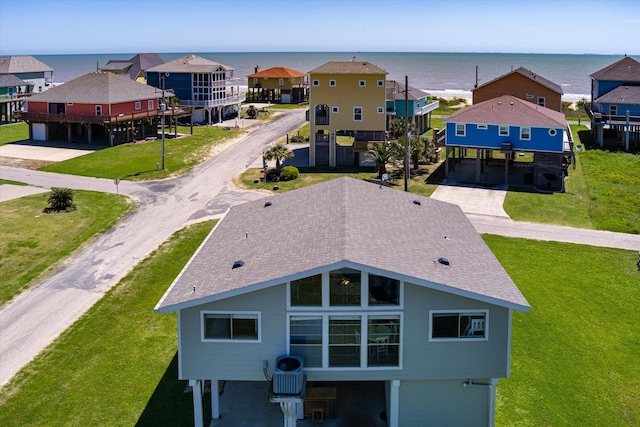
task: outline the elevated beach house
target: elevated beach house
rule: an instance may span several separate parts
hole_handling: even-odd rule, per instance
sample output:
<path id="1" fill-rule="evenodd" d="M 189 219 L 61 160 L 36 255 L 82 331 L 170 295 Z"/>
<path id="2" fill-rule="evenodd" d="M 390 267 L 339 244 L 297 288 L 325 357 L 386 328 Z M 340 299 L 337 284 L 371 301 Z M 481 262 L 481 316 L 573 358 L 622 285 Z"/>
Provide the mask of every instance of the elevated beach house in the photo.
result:
<path id="1" fill-rule="evenodd" d="M 532 103 L 510 95 L 504 95 L 462 109 L 443 120 L 446 126 L 445 140 L 446 138 L 445 174 L 448 179 L 480 183 L 519 184 L 528 184 L 546 190 L 559 191 L 563 189 L 564 177 L 573 154 L 573 146 L 567 124 L 563 113 Z"/>
<path id="2" fill-rule="evenodd" d="M 174 96 L 178 98 L 181 105 L 194 107 L 192 120 L 196 122 L 205 122 L 210 124 L 238 114 L 245 99 L 245 94 L 240 92 L 239 79 L 234 77 L 234 68 L 194 55 L 188 55 L 146 70 L 147 84 L 162 89 L 172 90 Z"/>
<path id="3" fill-rule="evenodd" d="M 418 136 L 431 129 L 431 122 L 432 112 L 439 107 L 439 101 L 431 99 L 428 93 L 419 89 L 409 86 L 409 90 L 406 92 L 405 83 L 392 80 L 386 80 L 386 101 L 387 129 L 390 120 L 397 118 L 405 119 L 405 116 L 414 123 Z"/>
<path id="4" fill-rule="evenodd" d="M 52 82 L 53 68 L 36 59 L 32 56 L 0 56 L 0 76 L 12 75 L 23 81 L 26 84 L 18 86 L 17 92 L 21 94 L 39 93 L 45 90 L 48 84 Z"/>
<path id="5" fill-rule="evenodd" d="M 283 67 L 273 67 L 262 71 L 260 67 L 256 67 L 254 73 L 247 76 L 248 80 L 248 93 L 249 101 L 281 103 L 299 103 L 305 101 L 308 89 L 308 82 L 306 73 Z"/>
<path id="6" fill-rule="evenodd" d="M 92 72 L 28 98 L 26 111 L 20 113 L 20 117 L 29 124 L 29 138 L 36 140 L 65 140 L 69 142 L 78 142 L 114 145 L 142 138 L 146 135 L 157 136 L 158 103 L 161 93 L 155 88 L 112 73 Z"/>
<path id="7" fill-rule="evenodd" d="M 562 111 L 561 99 L 563 91 L 561 86 L 523 67 L 519 68 L 474 88 L 472 91 L 472 101 L 474 105 L 503 95 L 510 95 L 535 104 L 544 107 L 557 111 Z"/>
<path id="8" fill-rule="evenodd" d="M 156 53 L 140 53 L 128 60 L 109 60 L 101 69 L 101 71 L 108 72 L 127 76 L 131 79 L 146 84 L 145 71 L 150 68 L 163 64 L 164 60 Z"/>
<path id="9" fill-rule="evenodd" d="M 493 426 L 498 378 L 509 377 L 512 311 L 529 312 L 529 304 L 458 206 L 346 177 L 232 207 L 218 223 L 155 307 L 156 312 L 178 314 L 178 377 L 191 383 L 196 427 L 220 418 L 250 425 L 251 410 L 221 413 L 219 392 L 222 382 L 259 382 L 270 385 L 258 399 L 270 400 L 276 413 L 282 409 L 285 426 L 293 426 L 305 416 L 338 418 L 340 425 L 366 425 L 366 397 L 352 395 L 351 418 L 341 420 L 340 404 L 351 381 L 364 382 L 380 389 L 382 407 L 376 408 L 375 419 L 384 411 L 387 426 Z M 203 383 L 211 380 L 211 415 L 203 413 Z M 338 391 L 321 395 L 313 391 L 330 381 Z"/>
<path id="10" fill-rule="evenodd" d="M 386 108 L 385 87 L 386 71 L 366 61 L 358 61 L 354 59 L 350 61 L 337 61 L 329 62 L 309 72 L 310 86 L 309 102 L 310 106 L 310 137 L 309 166 L 326 166 L 357 165 L 365 161 L 364 154 L 376 143 L 383 143 L 385 139 L 386 121 Z"/>
<path id="11" fill-rule="evenodd" d="M 626 56 L 620 60 L 590 75 L 591 81 L 591 102 L 585 109 L 591 121 L 591 130 L 597 144 L 602 147 L 606 146 L 623 147 L 627 151 L 640 149 L 640 62 L 630 57 Z"/>

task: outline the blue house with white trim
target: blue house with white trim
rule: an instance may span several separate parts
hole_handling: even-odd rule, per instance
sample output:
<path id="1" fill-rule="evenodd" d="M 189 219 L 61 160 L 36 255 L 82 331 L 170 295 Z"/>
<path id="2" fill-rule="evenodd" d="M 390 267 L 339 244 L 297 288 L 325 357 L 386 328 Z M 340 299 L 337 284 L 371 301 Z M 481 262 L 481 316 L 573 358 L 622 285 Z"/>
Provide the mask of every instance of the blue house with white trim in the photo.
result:
<path id="1" fill-rule="evenodd" d="M 627 152 L 634 146 L 638 150 L 640 139 L 640 62 L 626 55 L 624 58 L 590 75 L 592 81 L 591 88 L 591 105 L 586 107 L 586 111 L 591 120 L 592 133 L 598 145 L 602 147 L 606 145 L 623 146 Z"/>
<path id="2" fill-rule="evenodd" d="M 486 178 L 495 178 L 495 174 L 485 170 L 484 165 L 502 163 L 504 170 L 504 178 L 501 183 L 510 184 L 509 179 L 515 168 L 526 168 L 527 183 L 553 190 L 561 190 L 562 180 L 571 157 L 573 148 L 564 114 L 523 100 L 510 95 L 504 95 L 463 109 L 444 119 L 446 126 L 446 153 L 445 174 L 449 177 L 450 169 L 457 159 L 468 159 L 466 150 L 475 149 L 475 183 L 487 182 Z M 531 153 L 533 158 L 532 162 L 516 162 L 516 153 Z"/>
<path id="3" fill-rule="evenodd" d="M 416 128 L 416 132 L 419 136 L 431 128 L 432 112 L 439 108 L 439 101 L 430 99 L 430 94 L 419 89 L 409 86 L 408 94 L 403 83 L 393 80 L 386 80 L 386 100 L 387 122 L 387 128 L 389 128 L 389 121 L 397 117 L 404 118 L 407 114 L 407 104 L 408 106 L 408 116 L 414 123 Z"/>

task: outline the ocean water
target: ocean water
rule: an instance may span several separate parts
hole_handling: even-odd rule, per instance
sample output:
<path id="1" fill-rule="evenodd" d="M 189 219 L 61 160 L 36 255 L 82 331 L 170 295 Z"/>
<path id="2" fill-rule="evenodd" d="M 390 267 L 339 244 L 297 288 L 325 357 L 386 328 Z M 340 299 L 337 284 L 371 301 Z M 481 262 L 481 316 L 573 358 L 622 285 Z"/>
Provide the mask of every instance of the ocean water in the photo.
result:
<path id="1" fill-rule="evenodd" d="M 343 61 L 353 59 L 367 61 L 388 71 L 387 79 L 403 81 L 408 76 L 409 85 L 440 96 L 468 96 L 476 83 L 476 68 L 478 84 L 483 84 L 522 66 L 563 87 L 563 99 L 571 101 L 590 97 L 590 80 L 589 75 L 622 58 L 618 55 L 606 55 L 482 53 L 424 53 L 368 52 L 310 52 L 202 53 L 192 52 L 197 55 L 234 68 L 234 76 L 241 79 L 241 85 L 246 86 L 246 76 L 253 73 L 257 65 L 264 69 L 276 66 L 282 66 L 304 72 L 310 71 L 329 61 Z M 33 55 L 38 59 L 54 69 L 53 78 L 54 83 L 62 83 L 102 67 L 111 59 L 130 59 L 135 53 L 117 54 L 45 55 Z M 170 61 L 189 53 L 158 53 L 164 61 Z"/>

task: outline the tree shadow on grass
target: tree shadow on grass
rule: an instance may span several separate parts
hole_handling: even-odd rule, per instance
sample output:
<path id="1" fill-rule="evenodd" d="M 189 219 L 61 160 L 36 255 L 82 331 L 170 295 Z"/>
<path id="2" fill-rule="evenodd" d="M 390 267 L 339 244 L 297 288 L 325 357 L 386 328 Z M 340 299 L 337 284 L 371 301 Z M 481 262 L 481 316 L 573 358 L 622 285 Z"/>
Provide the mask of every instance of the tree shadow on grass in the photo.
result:
<path id="1" fill-rule="evenodd" d="M 188 382 L 178 380 L 177 365 L 177 352 L 165 371 L 163 375 L 135 426 L 193 426 L 193 414 L 192 393 L 184 391 Z"/>

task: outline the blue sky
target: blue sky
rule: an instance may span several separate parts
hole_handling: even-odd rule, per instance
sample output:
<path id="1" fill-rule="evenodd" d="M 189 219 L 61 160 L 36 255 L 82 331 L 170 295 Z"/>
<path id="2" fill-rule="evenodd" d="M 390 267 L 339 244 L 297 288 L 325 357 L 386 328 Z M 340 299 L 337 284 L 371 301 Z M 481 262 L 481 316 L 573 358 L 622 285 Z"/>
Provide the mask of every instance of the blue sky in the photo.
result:
<path id="1" fill-rule="evenodd" d="M 640 54 L 640 0 L 513 0 L 509 1 L 457 0 L 397 0 L 393 1 L 361 0 L 21 0 L 0 0 L 0 54 L 37 54 L 175 52 L 247 52 L 310 51 L 385 52 L 389 51 L 416 52 L 486 52 Z"/>

